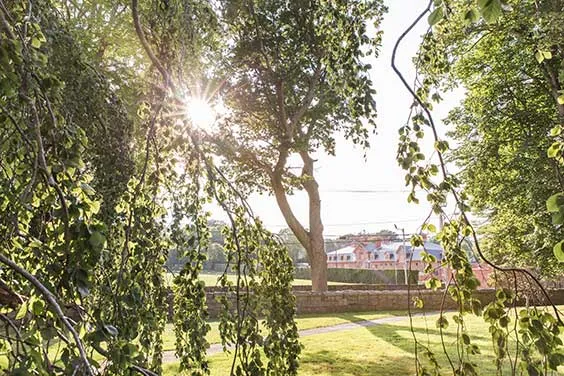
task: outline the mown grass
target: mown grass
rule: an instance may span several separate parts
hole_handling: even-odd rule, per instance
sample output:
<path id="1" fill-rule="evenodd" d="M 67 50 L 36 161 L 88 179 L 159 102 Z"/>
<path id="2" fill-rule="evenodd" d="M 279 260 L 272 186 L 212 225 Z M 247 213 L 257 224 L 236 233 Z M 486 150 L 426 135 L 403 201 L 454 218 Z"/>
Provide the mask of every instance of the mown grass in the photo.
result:
<path id="1" fill-rule="evenodd" d="M 367 320 L 372 320 L 386 317 L 402 315 L 406 312 L 395 311 L 391 312 L 383 312 L 342 313 L 338 314 L 331 313 L 329 314 L 321 314 L 301 315 L 297 318 L 296 322 L 299 330 L 303 330 L 315 328 L 326 327 L 346 323 Z M 163 347 L 165 351 L 175 349 L 175 336 L 173 324 L 167 324 L 163 336 Z M 211 328 L 206 337 L 207 341 L 211 344 L 220 343 L 219 324 L 218 320 L 209 322 Z"/>
<path id="2" fill-rule="evenodd" d="M 215 273 L 207 272 L 199 275 L 199 279 L 203 281 L 206 286 L 218 286 L 218 279 L 221 275 L 221 273 Z M 292 284 L 295 286 L 311 286 L 311 280 L 303 279 L 294 279 Z M 171 285 L 174 277 L 173 273 L 166 273 L 166 284 Z M 327 283 L 330 285 L 346 285 L 352 283 L 332 282 L 331 281 Z M 233 282 L 236 282 L 236 275 L 232 274 L 229 274 L 227 279 Z"/>
<path id="3" fill-rule="evenodd" d="M 413 336 L 408 319 L 374 326 L 316 335 L 300 338 L 304 347 L 300 359 L 299 376 L 327 376 L 331 375 L 354 376 L 385 375 L 411 375 L 415 373 L 415 357 Z M 495 359 L 488 330 L 488 324 L 475 317 L 470 317 L 466 319 L 467 330 L 471 336 L 472 342 L 480 347 L 482 354 L 470 356 L 470 360 L 476 364 L 480 375 L 496 375 Z M 446 356 L 443 352 L 440 332 L 435 323 L 438 316 L 436 314 L 425 317 L 414 317 L 413 322 L 413 331 L 421 343 L 427 346 L 436 354 L 444 375 L 453 374 Z M 228 375 L 233 355 L 221 353 L 210 357 L 211 375 L 216 376 Z M 449 355 L 454 364 L 457 365 L 458 357 L 456 327 L 450 318 L 453 314 L 447 314 L 451 325 L 444 332 L 443 338 Z M 165 375 L 178 375 L 177 363 L 165 364 Z M 511 375 L 511 369 L 508 361 L 505 361 L 501 375 Z M 562 367 L 554 375 L 564 375 Z M 353 320 L 360 317 L 350 313 Z"/>

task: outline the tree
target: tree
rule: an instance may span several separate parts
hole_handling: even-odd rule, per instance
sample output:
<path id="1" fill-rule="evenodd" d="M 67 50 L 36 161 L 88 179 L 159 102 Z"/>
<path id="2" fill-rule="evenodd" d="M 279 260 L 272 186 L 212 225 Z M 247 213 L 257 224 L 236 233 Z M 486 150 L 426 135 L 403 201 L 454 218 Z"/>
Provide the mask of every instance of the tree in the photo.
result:
<path id="1" fill-rule="evenodd" d="M 554 89 L 557 93 L 561 86 L 551 89 L 549 77 L 557 78 L 559 50 L 557 37 L 551 40 L 555 24 L 559 2 L 541 2 L 539 9 L 532 1 L 511 2 L 512 11 L 504 14 L 503 21 L 485 24 L 471 24 L 472 12 L 465 14 L 458 2 L 445 23 L 436 26 L 428 43 L 437 43 L 444 47 L 449 60 L 447 69 L 440 73 L 425 71 L 426 64 L 422 62 L 423 72 L 429 72 L 427 79 L 439 78 L 444 85 L 462 84 L 466 90 L 466 95 L 460 106 L 452 111 L 446 120 L 457 146 L 449 156 L 462 169 L 459 175 L 470 198 L 469 202 L 475 214 L 488 221 L 480 228 L 485 252 L 500 264 L 532 267 L 545 276 L 560 276 L 563 269 L 552 257 L 552 247 L 563 235 L 561 227 L 554 226 L 545 209 L 547 197 L 561 188 L 562 180 L 559 164 L 546 153 L 553 141 L 547 136 L 558 120 L 558 109 L 555 103 Z M 539 26 L 544 31 L 531 32 Z"/>
<path id="2" fill-rule="evenodd" d="M 178 120 L 178 97 L 173 88 L 186 64 L 185 47 L 190 49 L 190 61 L 197 61 L 202 51 L 198 45 L 204 39 L 213 45 L 209 25 L 215 15 L 207 1 L 149 1 L 140 5 L 134 0 L 129 7 L 116 6 L 111 2 L 72 2 L 58 1 L 2 2 L 0 8 L 0 196 L 0 294 L 2 301 L 0 316 L 0 365 L 8 374 L 95 374 L 120 375 L 134 373 L 153 376 L 162 372 L 162 335 L 168 314 L 168 304 L 164 265 L 168 249 L 176 247 L 188 261 L 173 283 L 177 347 L 182 369 L 198 375 L 209 374 L 206 358 L 207 313 L 204 286 L 199 276 L 211 236 L 203 204 L 216 199 L 230 216 L 229 226 L 223 226 L 224 246 L 230 268 L 241 277 L 233 284 L 224 276 L 220 283 L 236 301 L 225 300 L 221 321 L 222 342 L 234 349 L 231 374 L 296 374 L 300 347 L 294 320 L 295 302 L 291 292 L 292 264 L 283 247 L 255 220 L 238 192 L 219 173 L 210 156 L 192 137 L 187 119 Z M 93 52 L 97 39 L 116 44 L 115 39 L 133 41 L 126 46 L 112 45 L 100 53 Z M 125 35 L 107 31 L 107 25 L 117 26 Z M 173 223 L 167 222 L 165 206 L 170 207 Z M 266 321 L 264 329 L 256 319 L 260 313 Z"/>
<path id="3" fill-rule="evenodd" d="M 334 155 L 336 134 L 343 134 L 353 142 L 368 147 L 366 123 L 374 125 L 375 108 L 374 91 L 368 72 L 371 66 L 363 62 L 363 57 L 377 54 L 381 33 L 378 29 L 384 9 L 381 0 L 358 0 L 340 3 L 329 1 L 277 1 L 244 2 L 236 1 L 226 3 L 222 19 L 226 26 L 229 61 L 226 65 L 226 81 L 222 97 L 230 111 L 218 135 L 217 152 L 225 156 L 227 161 L 235 163 L 231 175 L 237 183 L 248 187 L 273 193 L 287 224 L 306 251 L 312 267 L 312 289 L 318 292 L 327 290 L 326 262 L 321 215 L 321 201 L 318 184 L 314 177 L 315 152 L 323 151 Z M 305 225 L 298 220 L 288 200 L 288 195 L 294 189 L 304 189 L 308 196 L 309 216 Z M 301 174 L 293 174 L 289 161 L 301 161 Z M 368 36 L 367 22 L 373 23 L 376 29 L 374 38 Z"/>
<path id="4" fill-rule="evenodd" d="M 279 231 L 277 235 L 279 236 L 282 242 L 286 247 L 291 258 L 294 264 L 294 265 L 307 259 L 307 254 L 304 247 L 303 247 L 294 234 L 291 229 L 286 228 Z"/>
<path id="5" fill-rule="evenodd" d="M 488 324 L 496 358 L 497 372 L 501 374 L 506 367 L 513 373 L 541 374 L 555 371 L 564 360 L 559 354 L 562 341 L 553 335 L 564 324 L 548 293 L 534 273 L 527 269 L 493 263 L 482 249 L 480 239 L 467 213 L 470 209 L 467 192 L 463 188 L 459 177 L 449 169 L 446 158 L 449 146 L 432 115 L 433 103 L 442 100 L 439 91 L 463 82 L 470 93 L 463 106 L 468 110 L 464 113 L 475 128 L 468 136 L 471 142 L 480 143 L 482 137 L 512 136 L 511 128 L 515 119 L 520 133 L 521 116 L 526 117 L 531 112 L 532 119 L 540 120 L 534 106 L 546 106 L 545 92 L 552 96 L 551 116 L 546 117 L 550 123 L 560 121 L 559 87 L 554 86 L 554 74 L 562 67 L 560 58 L 542 67 L 544 82 L 533 71 L 529 71 L 533 56 L 540 63 L 562 49 L 557 43 L 562 34 L 562 1 L 465 1 L 430 1 L 426 8 L 407 28 L 397 41 L 392 58 L 392 67 L 414 100 L 409 120 L 399 131 L 398 163 L 406 170 L 406 184 L 413 188 L 407 199 L 417 203 L 417 190 L 422 188 L 434 211 L 445 221 L 437 236 L 444 250 L 441 266 L 455 271 L 446 282 L 445 297 L 448 293 L 456 303 L 458 314 L 453 318 L 459 334 L 458 341 L 467 353 L 455 353 L 445 346 L 443 350 L 453 374 L 478 374 L 470 359 L 480 352 L 465 324 L 465 316 L 472 314 L 482 317 Z M 430 26 L 424 37 L 416 62 L 418 69 L 414 84 L 408 83 L 396 64 L 397 51 L 402 40 L 427 13 Z M 484 306 L 473 296 L 478 284 L 473 272 L 465 243 L 469 237 L 472 241 L 477 257 L 495 270 L 496 277 L 507 278 L 509 284 L 496 284 L 496 296 Z M 550 306 L 541 313 L 537 307 L 512 311 L 506 310 L 507 304 L 515 304 L 524 286 Z M 418 374 L 440 373 L 437 357 L 422 344 L 427 359 L 416 357 Z M 438 163 L 428 162 L 421 150 L 420 141 L 428 130 L 431 135 Z M 516 76 L 506 77 L 502 86 L 500 77 L 504 68 L 496 66 L 510 62 L 514 55 L 520 56 L 523 71 L 515 70 Z M 507 145 L 506 149 L 497 147 L 498 157 L 510 165 L 514 161 L 508 157 L 515 149 L 515 143 L 499 138 L 489 145 Z M 492 185 L 492 192 L 500 201 L 499 206 L 528 206 L 527 199 L 511 201 L 495 190 L 496 186 Z M 547 207 L 554 212 L 553 222 L 562 222 L 561 200 L 557 197 L 548 200 Z M 455 201 L 458 213 L 449 216 L 443 209 L 448 196 Z M 432 271 L 433 256 L 422 254 L 426 272 Z M 437 324 L 440 332 L 450 324 L 441 312 Z M 429 288 L 437 289 L 441 284 L 434 277 L 425 282 Z M 415 234 L 411 239 L 412 246 L 423 246 L 423 238 Z M 540 316 L 553 324 L 533 328 Z M 558 156 L 559 147 L 552 145 L 548 150 L 549 156 Z M 502 128 L 499 133 L 488 129 L 490 116 L 493 124 Z M 433 233 L 438 230 L 427 221 L 421 227 Z M 520 101 L 536 93 L 542 96 L 527 99 L 527 107 Z M 465 61 L 469 61 L 469 71 L 461 70 Z M 510 72 L 518 63 L 512 62 L 506 65 Z M 512 342 L 520 343 L 518 351 L 508 344 Z M 509 322 L 519 322 L 519 328 L 510 326 Z M 463 172 L 469 174 L 483 172 L 474 170 Z M 415 334 L 416 349 L 421 345 Z M 537 86 L 544 87 L 544 93 L 539 93 Z M 539 141 L 532 132 L 533 144 Z M 525 286 L 518 285 L 520 280 L 525 281 Z M 533 126 L 545 127 L 542 123 Z"/>
<path id="6" fill-rule="evenodd" d="M 383 241 L 399 241 L 401 240 L 401 236 L 396 233 L 395 231 L 391 230 L 384 229 L 376 232 L 375 235 L 380 237 Z"/>

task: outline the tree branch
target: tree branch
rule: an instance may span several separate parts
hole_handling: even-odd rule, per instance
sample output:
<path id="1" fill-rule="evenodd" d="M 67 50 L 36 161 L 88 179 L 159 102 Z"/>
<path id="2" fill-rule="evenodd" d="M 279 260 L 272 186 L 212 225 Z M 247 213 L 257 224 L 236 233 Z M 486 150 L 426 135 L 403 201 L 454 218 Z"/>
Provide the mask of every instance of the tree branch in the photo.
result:
<path id="1" fill-rule="evenodd" d="M 297 125 L 311 104 L 315 95 L 315 91 L 317 87 L 323 72 L 320 64 L 315 71 L 309 86 L 308 91 L 302 102 L 302 103 L 292 118 L 290 125 L 293 130 Z"/>
<path id="2" fill-rule="evenodd" d="M 57 302 L 55 296 L 34 276 L 26 270 L 18 265 L 13 261 L 0 253 L 0 261 L 7 266 L 30 282 L 43 296 L 53 309 L 55 313 L 72 335 L 79 351 L 80 357 L 86 369 L 86 374 L 92 376 L 93 376 L 92 369 L 87 357 L 83 344 L 78 334 L 66 317 L 60 306 Z"/>
<path id="3" fill-rule="evenodd" d="M 156 56 L 152 51 L 147 41 L 144 33 L 141 26 L 138 13 L 138 0 L 132 0 L 131 4 L 133 21 L 136 32 L 141 43 L 143 48 L 151 61 L 160 72 L 165 82 L 165 85 L 170 87 L 174 90 L 175 88 L 173 83 L 171 82 L 169 73 L 164 67 Z"/>
<path id="4" fill-rule="evenodd" d="M 279 158 L 273 173 L 271 175 L 271 180 L 272 186 L 277 202 L 286 222 L 304 248 L 310 253 L 310 238 L 309 233 L 299 221 L 295 215 L 288 201 L 286 192 L 282 180 L 284 169 L 288 156 L 288 147 L 281 147 Z"/>

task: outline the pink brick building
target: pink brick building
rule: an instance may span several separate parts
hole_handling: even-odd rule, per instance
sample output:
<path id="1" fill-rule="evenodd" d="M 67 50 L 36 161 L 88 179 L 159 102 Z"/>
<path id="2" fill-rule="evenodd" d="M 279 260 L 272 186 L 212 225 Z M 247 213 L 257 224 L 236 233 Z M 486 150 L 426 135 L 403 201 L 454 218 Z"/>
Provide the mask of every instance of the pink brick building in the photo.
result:
<path id="1" fill-rule="evenodd" d="M 420 284 L 430 277 L 422 273 L 426 264 L 422 259 L 423 251 L 435 257 L 436 258 L 434 275 L 444 282 L 448 281 L 451 272 L 439 265 L 443 257 L 443 248 L 438 244 L 426 241 L 423 247 L 418 247 L 414 248 L 408 243 L 404 246 L 403 242 L 383 242 L 379 240 L 372 241 L 352 241 L 351 244 L 335 251 L 327 253 L 328 268 L 378 269 L 379 270 L 408 270 L 408 269 L 420 271 Z M 477 263 L 473 263 L 473 270 L 482 287 L 486 287 L 491 272 L 491 268 Z"/>

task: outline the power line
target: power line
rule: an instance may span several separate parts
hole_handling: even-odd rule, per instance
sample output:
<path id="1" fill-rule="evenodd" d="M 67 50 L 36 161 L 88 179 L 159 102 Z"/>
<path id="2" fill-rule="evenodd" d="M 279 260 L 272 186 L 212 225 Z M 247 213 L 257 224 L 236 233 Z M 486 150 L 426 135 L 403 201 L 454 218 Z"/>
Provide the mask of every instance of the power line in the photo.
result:
<path id="1" fill-rule="evenodd" d="M 345 193 L 368 194 L 391 193 L 410 193 L 413 191 L 411 190 L 403 189 L 399 190 L 387 189 L 373 189 L 375 190 L 368 189 L 364 190 L 358 189 L 332 189 L 328 190 L 320 190 L 320 192 L 325 193 Z M 417 192 L 423 190 L 414 190 Z"/>
<path id="2" fill-rule="evenodd" d="M 423 219 L 419 218 L 412 218 L 414 219 L 394 220 L 381 221 L 369 222 L 359 222 L 353 223 L 355 222 L 336 224 L 324 224 L 323 223 L 324 227 L 345 226 L 349 226 L 372 225 L 389 224 L 400 223 L 423 222 Z M 266 227 L 288 227 L 288 224 L 265 224 Z"/>

